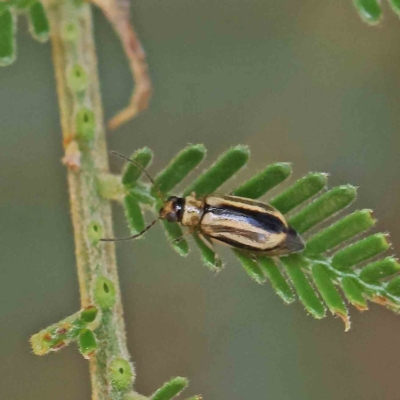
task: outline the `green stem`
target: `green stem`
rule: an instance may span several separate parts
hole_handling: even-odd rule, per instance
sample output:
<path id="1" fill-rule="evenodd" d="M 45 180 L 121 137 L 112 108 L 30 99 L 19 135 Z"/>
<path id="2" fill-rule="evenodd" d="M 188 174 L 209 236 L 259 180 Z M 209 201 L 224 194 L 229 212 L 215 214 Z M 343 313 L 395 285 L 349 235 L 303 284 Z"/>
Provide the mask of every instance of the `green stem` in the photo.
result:
<path id="1" fill-rule="evenodd" d="M 122 183 L 121 179 L 121 175 L 116 175 L 108 173 L 103 173 L 97 177 L 97 188 L 99 193 L 101 197 L 105 199 L 117 201 L 122 202 L 125 196 L 128 192 Z"/>
<path id="2" fill-rule="evenodd" d="M 77 266 L 82 308 L 96 303 L 95 282 L 102 277 L 109 279 L 113 284 L 115 291 L 115 302 L 111 308 L 103 309 L 101 321 L 95 332 L 98 342 L 98 350 L 90 359 L 90 371 L 92 386 L 92 399 L 122 399 L 124 394 L 111 385 L 108 369 L 111 361 L 117 357 L 130 359 L 126 344 L 125 327 L 118 279 L 114 245 L 110 243 L 104 244 L 93 239 L 100 230 L 106 236 L 113 237 L 110 203 L 98 194 L 96 177 L 100 173 L 108 173 L 108 166 L 103 116 L 97 71 L 97 61 L 93 35 L 91 7 L 87 4 L 78 5 L 66 0 L 55 2 L 48 0 L 46 4 L 51 28 L 51 37 L 64 143 L 67 153 L 76 137 L 76 116 L 84 107 L 93 110 L 95 121 L 94 135 L 89 143 L 76 142 L 75 148 L 77 164 L 68 168 L 69 193 L 76 250 Z M 75 74 L 71 79 L 71 71 Z"/>

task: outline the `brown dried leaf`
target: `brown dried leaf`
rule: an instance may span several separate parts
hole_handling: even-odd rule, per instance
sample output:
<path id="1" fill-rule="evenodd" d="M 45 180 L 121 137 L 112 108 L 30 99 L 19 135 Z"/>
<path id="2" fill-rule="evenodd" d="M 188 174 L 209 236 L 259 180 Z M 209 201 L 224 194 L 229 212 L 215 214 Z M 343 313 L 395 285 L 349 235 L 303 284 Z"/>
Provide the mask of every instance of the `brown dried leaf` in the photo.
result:
<path id="1" fill-rule="evenodd" d="M 132 118 L 137 114 L 148 107 L 149 102 L 152 92 L 152 86 L 148 70 L 145 53 L 131 22 L 129 13 L 130 7 L 129 0 L 92 0 L 92 2 L 100 8 L 113 27 L 120 39 L 129 62 L 131 71 L 135 82 L 134 90 L 129 104 L 109 121 L 108 125 L 110 129 L 115 129 Z"/>

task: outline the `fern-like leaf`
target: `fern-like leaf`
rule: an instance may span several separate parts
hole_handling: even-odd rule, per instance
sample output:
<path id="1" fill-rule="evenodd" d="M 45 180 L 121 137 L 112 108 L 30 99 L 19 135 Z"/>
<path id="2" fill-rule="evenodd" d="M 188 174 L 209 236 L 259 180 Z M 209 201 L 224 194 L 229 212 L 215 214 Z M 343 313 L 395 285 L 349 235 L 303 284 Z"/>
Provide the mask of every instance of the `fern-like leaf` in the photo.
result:
<path id="1" fill-rule="evenodd" d="M 350 326 L 348 311 L 339 289 L 348 302 L 360 310 L 367 310 L 367 300 L 381 304 L 397 312 L 400 308 L 400 265 L 394 257 L 379 258 L 390 249 L 387 234 L 377 233 L 361 238 L 376 222 L 370 210 L 361 210 L 336 217 L 356 199 L 356 188 L 350 184 L 327 189 L 327 173 L 309 173 L 282 192 L 267 201 L 285 215 L 292 227 L 303 236 L 306 246 L 303 253 L 280 257 L 257 257 L 233 250 L 249 277 L 260 283 L 269 280 L 275 292 L 287 303 L 295 301 L 295 292 L 307 311 L 315 318 L 323 318 L 328 310 L 343 319 L 347 330 Z M 121 181 L 127 194 L 124 203 L 131 231 L 143 230 L 143 217 L 139 205 L 146 207 L 152 203 L 149 199 L 154 198 L 155 213 L 163 203 L 157 193 L 161 188 L 164 198 L 198 166 L 206 154 L 203 145 L 190 145 L 177 154 L 168 166 L 157 174 L 155 181 L 158 188 L 140 181 L 141 171 L 133 165 L 126 165 Z M 215 162 L 183 190 L 183 197 L 194 191 L 199 198 L 217 190 L 247 164 L 250 152 L 246 146 L 236 146 L 223 153 Z M 256 199 L 266 194 L 288 178 L 291 173 L 291 165 L 287 163 L 276 163 L 270 165 L 233 190 L 232 194 Z M 182 238 L 183 232 L 179 224 L 163 223 L 164 229 L 174 249 L 181 255 L 187 255 L 189 248 L 187 241 Z M 221 262 L 213 250 L 195 234 L 195 240 L 206 266 L 213 270 L 220 270 Z M 152 153 L 146 148 L 134 153 L 133 158 L 144 167 L 149 164 Z"/>

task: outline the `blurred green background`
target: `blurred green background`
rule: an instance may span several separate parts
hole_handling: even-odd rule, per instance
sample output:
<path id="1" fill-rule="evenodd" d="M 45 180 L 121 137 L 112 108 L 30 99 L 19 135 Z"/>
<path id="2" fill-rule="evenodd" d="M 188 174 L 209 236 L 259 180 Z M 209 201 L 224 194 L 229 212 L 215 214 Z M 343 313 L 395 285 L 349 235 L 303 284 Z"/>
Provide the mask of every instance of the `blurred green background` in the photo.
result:
<path id="1" fill-rule="evenodd" d="M 109 148 L 127 154 L 147 144 L 157 153 L 152 172 L 160 168 L 187 143 L 203 143 L 209 148 L 209 160 L 236 143 L 251 145 L 253 159 L 235 184 L 273 161 L 292 161 L 296 178 L 311 170 L 331 173 L 330 185 L 350 183 L 360 186 L 357 207 L 373 208 L 381 230 L 390 231 L 394 247 L 400 252 L 399 205 L 400 93 L 400 21 L 387 9 L 383 23 L 374 29 L 361 22 L 350 1 L 204 0 L 136 0 L 131 14 L 147 52 L 155 90 L 150 109 L 109 136 Z M 374 305 L 364 315 L 352 308 L 353 329 L 345 334 L 342 322 L 332 317 L 319 321 L 312 320 L 298 303 L 286 307 L 267 284 L 260 287 L 249 279 L 229 251 L 221 250 L 228 267 L 216 277 L 203 266 L 195 247 L 187 258 L 181 258 L 169 247 L 159 226 L 141 241 L 118 245 L 119 266 L 130 350 L 137 369 L 136 389 L 148 395 L 169 378 L 178 374 L 192 379 L 188 394 L 202 393 L 207 400 L 290 399 L 399 399 L 400 321 L 392 312 Z M 31 355 L 28 336 L 79 309 L 79 296 L 74 261 L 74 248 L 69 213 L 65 168 L 61 165 L 62 149 L 50 45 L 41 45 L 29 38 L 25 21 L 19 21 L 18 58 L 14 65 L 0 70 L 0 189 L 1 296 L 0 307 L 0 398 L 5 399 L 89 399 L 90 388 L 87 364 L 73 346 L 42 358 Z M 98 9 L 94 13 L 105 114 L 108 118 L 127 103 L 131 90 L 131 78 L 118 40 Z M 115 208 L 116 234 L 126 233 L 121 209 Z M 115 173 L 121 168 L 120 160 L 111 160 Z"/>

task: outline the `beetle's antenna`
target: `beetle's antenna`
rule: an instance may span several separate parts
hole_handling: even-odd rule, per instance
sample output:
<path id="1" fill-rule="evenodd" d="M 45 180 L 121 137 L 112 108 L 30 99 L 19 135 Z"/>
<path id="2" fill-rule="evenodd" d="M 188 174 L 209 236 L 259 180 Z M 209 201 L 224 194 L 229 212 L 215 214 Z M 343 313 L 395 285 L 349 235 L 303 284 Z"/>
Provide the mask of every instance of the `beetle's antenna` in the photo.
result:
<path id="1" fill-rule="evenodd" d="M 122 154 L 115 151 L 111 151 L 111 155 L 112 154 L 122 159 L 131 163 L 141 170 L 143 172 L 153 185 L 154 187 L 157 191 L 159 198 L 163 201 L 165 200 L 163 195 L 158 186 L 154 180 L 142 165 L 136 161 L 131 159 L 127 157 Z"/>
<path id="2" fill-rule="evenodd" d="M 152 227 L 152 226 L 161 218 L 159 217 L 153 221 L 143 230 L 137 234 L 133 235 L 129 237 L 121 238 L 103 238 L 99 240 L 105 242 L 109 242 L 126 241 L 131 240 L 141 236 L 142 235 Z"/>

